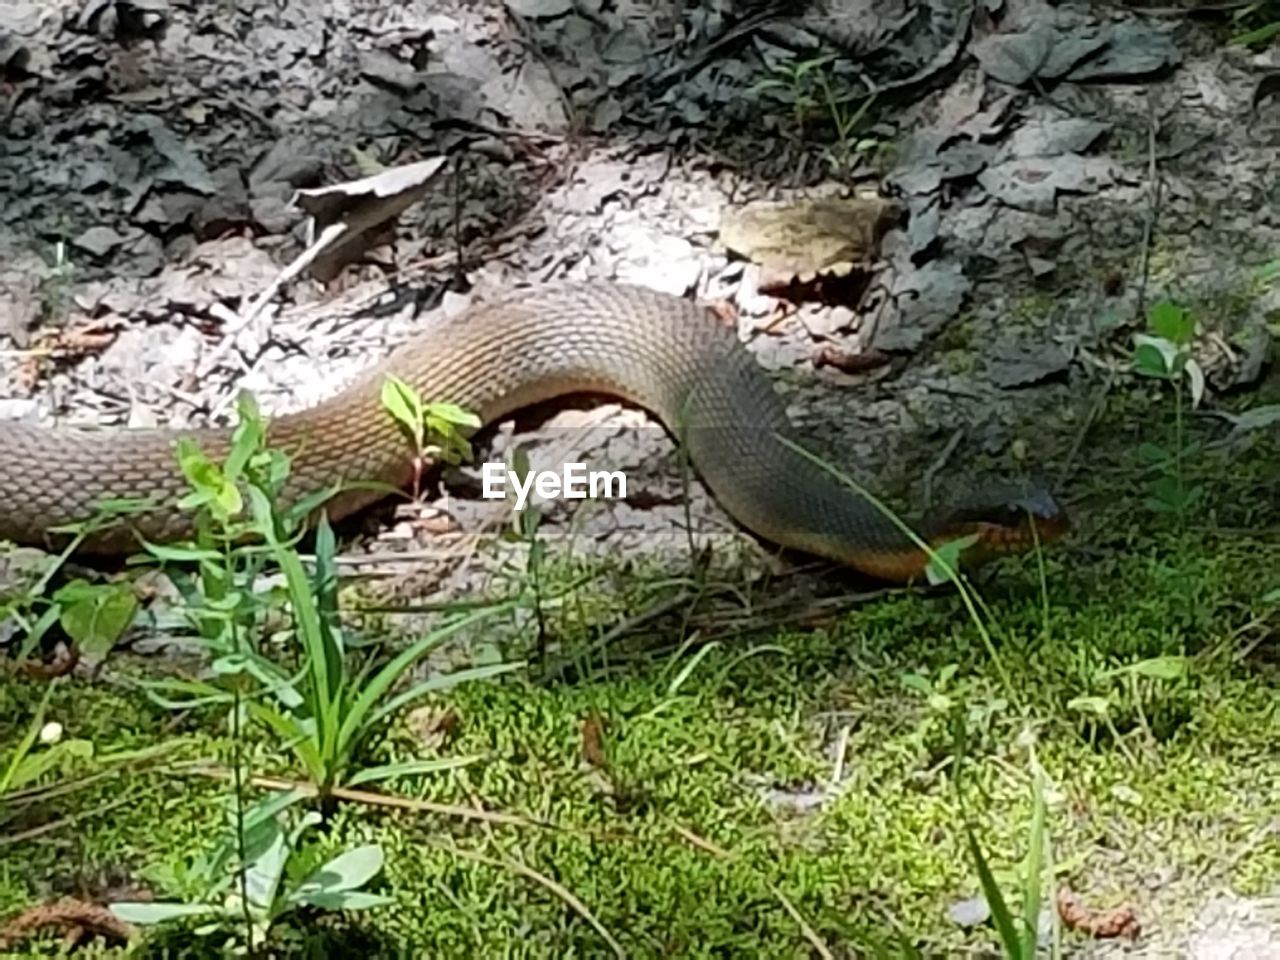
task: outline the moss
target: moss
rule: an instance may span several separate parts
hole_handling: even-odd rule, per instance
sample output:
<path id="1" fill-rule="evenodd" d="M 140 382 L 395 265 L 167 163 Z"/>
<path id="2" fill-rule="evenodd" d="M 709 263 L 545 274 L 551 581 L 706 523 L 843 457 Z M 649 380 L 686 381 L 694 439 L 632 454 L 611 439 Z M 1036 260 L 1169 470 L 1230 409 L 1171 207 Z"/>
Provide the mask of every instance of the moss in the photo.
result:
<path id="1" fill-rule="evenodd" d="M 1141 509 L 1147 479 L 1133 451 L 1136 440 L 1159 430 L 1164 409 L 1123 395 L 1112 405 L 1071 499 L 1083 505 L 1075 536 L 1045 557 L 1045 592 L 1034 558 L 1003 563 L 982 580 L 1000 671 L 955 595 L 896 593 L 864 604 L 824 628 L 723 641 L 701 654 L 660 643 L 611 662 L 593 656 L 575 680 L 541 682 L 534 676 L 460 687 L 430 704 L 457 719 L 443 750 L 482 758 L 459 772 L 389 785 L 408 795 L 520 814 L 548 825 L 515 827 L 347 804 L 319 842 L 328 854 L 360 842 L 379 841 L 389 856 L 380 884 L 398 906 L 351 917 L 340 934 L 378 956 L 607 956 L 599 932 L 552 888 L 570 891 L 631 955 L 641 957 L 810 956 L 810 948 L 787 903 L 837 952 L 855 953 L 900 925 L 931 956 L 993 948 L 989 928 L 963 929 L 947 920 L 947 906 L 980 891 L 962 830 L 968 816 L 1000 877 L 1010 878 L 1025 850 L 1031 806 L 1031 750 L 1049 776 L 1049 825 L 1059 877 L 1097 906 L 1133 900 L 1146 924 L 1172 932 L 1192 918 L 1210 888 L 1264 894 L 1280 879 L 1280 844 L 1269 826 L 1280 812 L 1278 670 L 1263 638 L 1276 613 L 1259 599 L 1278 582 L 1273 444 L 1261 435 L 1227 446 L 1210 444 L 1189 461 L 1188 481 L 1206 486 L 1205 507 L 1180 522 Z M 151 766 L 122 767 L 103 780 L 51 801 L 37 819 L 74 818 L 68 826 L 0 849 L 0 911 L 7 915 L 40 898 L 130 878 L 170 897 L 164 871 L 209 848 L 221 829 L 225 784 Z M 109 686 L 76 680 L 59 687 L 50 714 L 104 750 L 134 749 L 182 735 L 174 758 L 230 756 L 216 713 L 182 720 Z M 634 572 L 597 577 L 557 618 L 561 643 L 590 643 L 619 610 L 618 588 L 632 604 L 656 595 L 654 581 Z M 42 690 L 11 679 L 0 685 L 0 738 L 14 743 Z M 403 725 L 375 749 L 380 760 L 430 754 Z M 1185 658 L 1181 676 L 1147 677 L 1121 669 L 1153 658 Z M 249 745 L 258 770 L 287 773 L 286 758 L 259 738 Z M 583 724 L 601 717 L 603 770 L 584 757 Z M 549 578 L 578 577 L 584 560 L 550 564 Z M 957 759 L 956 724 L 968 731 L 963 758 Z"/>

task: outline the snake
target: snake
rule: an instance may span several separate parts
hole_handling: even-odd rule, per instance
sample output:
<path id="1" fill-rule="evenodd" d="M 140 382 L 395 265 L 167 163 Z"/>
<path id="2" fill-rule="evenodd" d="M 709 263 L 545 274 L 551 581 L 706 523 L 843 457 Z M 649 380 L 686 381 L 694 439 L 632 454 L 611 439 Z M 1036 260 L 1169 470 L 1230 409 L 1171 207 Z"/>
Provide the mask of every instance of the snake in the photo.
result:
<path id="1" fill-rule="evenodd" d="M 964 536 L 963 563 L 976 565 L 1054 539 L 1067 527 L 1066 515 L 1055 499 L 1041 488 L 984 490 L 924 519 L 908 524 L 887 511 L 874 495 L 835 476 L 800 445 L 780 393 L 733 328 L 708 304 L 640 286 L 596 281 L 552 283 L 512 289 L 450 314 L 443 311 L 334 395 L 308 408 L 267 420 L 267 443 L 290 456 L 291 469 L 280 497 L 291 504 L 319 490 L 341 489 L 324 507 L 331 521 L 342 519 L 387 496 L 386 485 L 405 489 L 415 475 L 414 450 L 382 401 L 383 386 L 393 373 L 429 403 L 448 402 L 476 414 L 483 428 L 526 407 L 572 394 L 606 395 L 641 408 L 661 421 L 719 505 L 744 528 L 779 547 L 836 562 L 876 579 L 909 583 L 926 572 L 932 550 Z M 48 549 L 67 541 L 66 526 L 90 521 L 109 501 L 144 500 L 148 507 L 82 537 L 74 552 L 88 556 L 127 555 L 147 541 L 164 544 L 193 535 L 193 514 L 177 503 L 190 489 L 176 458 L 177 441 L 185 436 L 217 463 L 230 451 L 231 427 L 85 428 L 0 420 L 0 540 Z"/>

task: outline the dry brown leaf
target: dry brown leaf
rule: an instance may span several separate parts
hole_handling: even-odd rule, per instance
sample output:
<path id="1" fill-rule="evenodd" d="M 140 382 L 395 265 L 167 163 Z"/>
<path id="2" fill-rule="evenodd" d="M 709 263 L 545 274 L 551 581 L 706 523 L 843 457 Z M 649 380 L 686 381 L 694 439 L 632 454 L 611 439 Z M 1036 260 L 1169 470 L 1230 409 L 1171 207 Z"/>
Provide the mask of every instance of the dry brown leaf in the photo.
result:
<path id="1" fill-rule="evenodd" d="M 1067 928 L 1098 939 L 1110 939 L 1123 937 L 1133 940 L 1140 935 L 1141 927 L 1135 911 L 1127 904 L 1101 911 L 1094 911 L 1087 907 L 1069 887 L 1064 886 L 1059 889 L 1056 900 L 1059 917 Z"/>
<path id="2" fill-rule="evenodd" d="M 10 920 L 0 931 L 0 950 L 9 950 L 19 942 L 45 928 L 54 927 L 64 932 L 66 947 L 74 946 L 89 936 L 101 936 L 112 941 L 127 942 L 135 932 L 133 926 L 119 919 L 105 906 L 72 898 L 66 898 L 51 904 L 43 904 L 32 907 Z"/>
<path id="3" fill-rule="evenodd" d="M 603 716 L 593 711 L 586 716 L 581 725 L 581 741 L 583 758 L 590 765 L 599 769 L 607 769 L 608 763 L 604 743 L 604 733 L 607 722 Z"/>
<path id="4" fill-rule="evenodd" d="M 830 345 L 824 345 L 814 353 L 813 362 L 815 367 L 831 367 L 850 374 L 863 373 L 883 366 L 890 362 L 889 355 L 879 350 L 871 349 L 854 352 Z"/>
<path id="5" fill-rule="evenodd" d="M 429 706 L 423 706 L 411 710 L 406 716 L 406 726 L 411 734 L 424 749 L 439 750 L 451 737 L 456 730 L 460 719 L 456 711 Z"/>
<path id="6" fill-rule="evenodd" d="M 819 277 L 842 277 L 864 270 L 879 257 L 880 241 L 886 231 L 902 216 L 903 207 L 895 201 L 878 197 L 860 197 L 753 203 L 724 213 L 718 236 L 727 249 L 762 266 L 761 290 L 811 283 Z"/>

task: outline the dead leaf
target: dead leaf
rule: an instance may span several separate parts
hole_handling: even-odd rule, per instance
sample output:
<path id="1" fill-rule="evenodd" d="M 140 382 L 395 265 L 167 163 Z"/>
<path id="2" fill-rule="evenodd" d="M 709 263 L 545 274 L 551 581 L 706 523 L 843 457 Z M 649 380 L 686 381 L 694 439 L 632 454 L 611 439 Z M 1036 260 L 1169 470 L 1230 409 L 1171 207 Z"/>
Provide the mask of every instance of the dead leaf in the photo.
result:
<path id="1" fill-rule="evenodd" d="M 406 209 L 424 196 L 433 178 L 446 161 L 444 156 L 388 169 L 372 176 L 323 188 L 298 190 L 293 201 L 314 218 L 315 233 L 322 234 L 330 228 L 340 228 L 331 234 L 335 239 L 318 252 L 310 266 L 311 273 L 323 281 L 332 280 L 346 263 L 362 254 L 377 231 L 387 227 Z"/>
<path id="2" fill-rule="evenodd" d="M 411 710 L 406 714 L 405 721 L 407 730 L 424 750 L 439 751 L 453 735 L 457 729 L 460 719 L 456 711 L 450 708 L 440 708 L 432 706 L 421 706 Z"/>
<path id="3" fill-rule="evenodd" d="M 517 15 L 530 18 L 551 18 L 564 15 L 573 9 L 573 0 L 506 0 L 506 7 Z"/>
<path id="4" fill-rule="evenodd" d="M 80 662 L 80 652 L 76 646 L 58 642 L 55 647 L 51 657 L 38 659 L 29 658 L 20 662 L 19 668 L 23 675 L 32 679 L 50 680 L 69 675 Z"/>
<path id="5" fill-rule="evenodd" d="M 959 312 L 973 283 L 964 273 L 963 266 L 955 261 L 934 261 L 915 267 L 908 261 L 895 264 L 897 272 L 892 292 L 893 299 L 886 305 L 871 341 L 872 345 L 884 351 L 895 352 L 913 350 Z"/>
<path id="6" fill-rule="evenodd" d="M 1066 76 L 1073 82 L 1112 80 L 1126 80 L 1152 75 L 1178 65 L 1182 60 L 1181 54 L 1167 32 L 1149 24 L 1120 22 L 1112 25 L 1098 38 L 1104 41 L 1105 47 L 1097 56 L 1081 63 Z"/>
<path id="7" fill-rule="evenodd" d="M 1015 131 L 1009 142 L 1009 150 L 1012 156 L 1019 158 L 1042 157 L 1054 157 L 1068 153 L 1085 153 L 1112 127 L 1110 123 L 1080 118 L 1056 120 L 1039 120 L 1026 122 Z"/>
<path id="8" fill-rule="evenodd" d="M 987 375 L 994 384 L 1005 389 L 1023 387 L 1042 382 L 1065 371 L 1070 365 L 1074 356 L 1074 350 L 1061 344 L 1039 342 L 1030 344 L 1003 344 L 993 349 L 986 368 Z"/>
<path id="9" fill-rule="evenodd" d="M 1141 934 L 1141 925 L 1133 908 L 1127 904 L 1104 911 L 1091 911 L 1067 886 L 1059 888 L 1056 900 L 1059 917 L 1067 928 L 1098 939 L 1110 939 L 1123 937 L 1133 940 Z"/>
<path id="10" fill-rule="evenodd" d="M 586 716 L 581 725 L 581 745 L 583 758 L 590 766 L 603 770 L 608 769 L 608 763 L 604 740 L 607 721 L 601 714 L 593 711 Z"/>
<path id="11" fill-rule="evenodd" d="M 216 184 L 206 166 L 166 124 L 161 118 L 150 114 L 144 114 L 131 119 L 125 128 L 135 138 L 150 143 L 154 151 L 153 157 L 146 157 L 147 167 L 156 182 L 174 185 L 205 196 L 213 195 L 217 190 Z M 156 157 L 165 162 L 157 166 L 153 162 Z"/>
<path id="12" fill-rule="evenodd" d="M 831 345 L 824 345 L 815 352 L 813 359 L 814 366 L 818 368 L 831 367 L 849 374 L 859 374 L 882 367 L 891 362 L 889 355 L 879 350 L 873 349 L 851 351 Z"/>
<path id="13" fill-rule="evenodd" d="M 1039 71 L 1046 61 L 1055 40 L 1055 31 L 1047 24 L 1040 23 L 1028 31 L 991 35 L 973 44 L 971 49 L 986 74 L 996 80 L 1018 86 L 1039 75 Z"/>
<path id="14" fill-rule="evenodd" d="M 845 276 L 867 267 L 878 258 L 881 237 L 901 216 L 904 208 L 898 202 L 878 197 L 857 197 L 775 202 L 762 201 L 727 211 L 722 218 L 718 237 L 727 249 L 762 266 L 761 289 L 783 287 L 797 281 L 805 285 L 820 276 Z"/>
<path id="15" fill-rule="evenodd" d="M 135 927 L 115 917 L 108 908 L 99 904 L 71 898 L 65 898 L 51 904 L 40 904 L 26 910 L 7 922 L 0 930 L 0 950 L 8 950 L 42 930 L 49 928 L 59 929 L 72 947 L 87 937 L 100 936 L 113 942 L 127 942 L 134 935 Z"/>
<path id="16" fill-rule="evenodd" d="M 73 245 L 97 257 L 105 257 L 129 238 L 109 227 L 100 225 L 88 229 L 71 241 Z"/>
<path id="17" fill-rule="evenodd" d="M 1039 213 L 1052 213 L 1056 208 L 1057 197 L 1060 192 L 1094 193 L 1116 181 L 1116 164 L 1108 157 L 1084 157 L 1073 152 L 1051 157 L 1035 157 L 1014 159 L 993 165 L 979 175 L 978 182 L 993 196 L 1012 207 Z"/>

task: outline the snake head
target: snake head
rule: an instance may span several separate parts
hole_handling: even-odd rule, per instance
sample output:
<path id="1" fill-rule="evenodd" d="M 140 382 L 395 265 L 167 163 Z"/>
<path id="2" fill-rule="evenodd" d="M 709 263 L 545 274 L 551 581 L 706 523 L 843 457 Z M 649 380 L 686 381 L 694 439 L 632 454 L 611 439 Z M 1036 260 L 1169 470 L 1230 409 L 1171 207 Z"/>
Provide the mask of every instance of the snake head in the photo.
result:
<path id="1" fill-rule="evenodd" d="M 1040 487 L 1006 484 L 988 488 L 953 505 L 930 523 L 930 542 L 935 546 L 963 537 L 976 536 L 976 541 L 964 551 L 961 562 L 966 566 L 974 566 L 998 557 L 1021 553 L 1058 539 L 1070 529 L 1070 521 L 1066 512 L 1052 495 Z"/>

